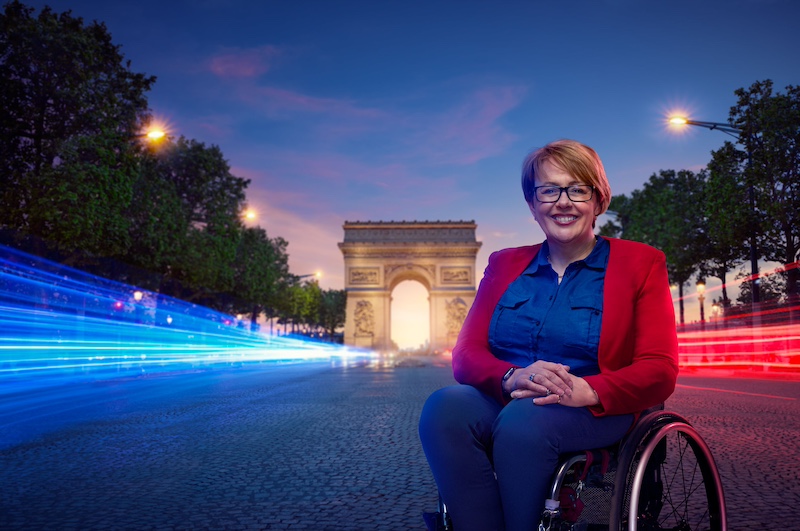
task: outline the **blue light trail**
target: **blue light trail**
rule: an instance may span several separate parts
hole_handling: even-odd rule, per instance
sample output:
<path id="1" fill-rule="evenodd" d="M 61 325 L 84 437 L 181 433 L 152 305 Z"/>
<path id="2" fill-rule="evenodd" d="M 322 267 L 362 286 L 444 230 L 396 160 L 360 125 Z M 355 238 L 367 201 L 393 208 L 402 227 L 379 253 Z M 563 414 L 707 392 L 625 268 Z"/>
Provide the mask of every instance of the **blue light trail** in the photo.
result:
<path id="1" fill-rule="evenodd" d="M 189 367 L 260 362 L 280 362 L 358 357 L 372 357 L 371 353 L 325 343 L 252 332 L 234 317 L 213 310 L 76 270 L 0 245 L 0 395 L 56 382 L 183 370 Z"/>

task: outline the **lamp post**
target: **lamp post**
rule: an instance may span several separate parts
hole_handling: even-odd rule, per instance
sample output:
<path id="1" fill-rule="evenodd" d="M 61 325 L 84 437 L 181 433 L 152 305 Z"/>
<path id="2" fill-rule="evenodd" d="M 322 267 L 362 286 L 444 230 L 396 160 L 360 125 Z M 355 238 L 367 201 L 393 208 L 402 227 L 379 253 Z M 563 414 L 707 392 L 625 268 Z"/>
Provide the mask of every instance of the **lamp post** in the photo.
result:
<path id="1" fill-rule="evenodd" d="M 696 284 L 697 294 L 699 303 L 700 315 L 700 328 L 702 337 L 701 340 L 702 345 L 701 349 L 702 355 L 701 362 L 705 364 L 708 360 L 706 356 L 705 320 L 704 310 L 705 290 L 705 280 L 699 279 Z"/>
<path id="2" fill-rule="evenodd" d="M 719 319 L 722 312 L 722 305 L 718 302 L 714 302 L 711 306 L 711 319 L 714 323 L 714 329 L 717 329 L 719 324 Z"/>
<path id="3" fill-rule="evenodd" d="M 759 275 L 758 256 L 756 234 L 756 220 L 757 218 L 755 200 L 755 191 L 751 179 L 747 179 L 751 181 L 748 185 L 749 204 L 751 213 L 750 228 L 751 291 L 754 314 L 760 299 L 760 293 L 758 281 Z M 743 129 L 723 123 L 691 120 L 681 116 L 670 117 L 669 123 L 675 125 L 688 125 L 702 127 L 712 130 L 718 130 L 736 139 L 738 143 L 742 144 L 741 136 Z M 750 150 L 746 148 L 747 158 L 747 168 L 750 169 L 752 164 L 752 159 Z"/>
<path id="4" fill-rule="evenodd" d="M 700 311 L 700 319 L 701 327 L 703 327 L 705 322 L 704 307 L 704 302 L 705 298 L 704 296 L 705 288 L 705 284 L 703 280 L 698 280 L 696 284 L 698 298 Z"/>

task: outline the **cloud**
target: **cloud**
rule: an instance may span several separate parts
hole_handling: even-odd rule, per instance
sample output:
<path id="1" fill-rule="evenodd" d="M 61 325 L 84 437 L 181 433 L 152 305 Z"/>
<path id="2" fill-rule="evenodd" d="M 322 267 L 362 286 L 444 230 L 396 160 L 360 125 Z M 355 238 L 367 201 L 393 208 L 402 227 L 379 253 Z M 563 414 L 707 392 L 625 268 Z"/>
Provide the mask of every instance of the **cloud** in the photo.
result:
<path id="1" fill-rule="evenodd" d="M 258 109 L 271 117 L 292 117 L 299 114 L 306 115 L 318 115 L 332 119 L 350 118 L 363 120 L 368 119 L 384 118 L 388 115 L 382 110 L 359 105 L 351 100 L 339 98 L 313 96 L 299 92 L 272 86 L 241 85 L 238 93 L 244 102 L 254 108 Z"/>
<path id="2" fill-rule="evenodd" d="M 379 102 L 362 102 L 347 98 L 314 95 L 284 88 L 261 85 L 245 80 L 235 87 L 234 92 L 240 103 L 270 119 L 288 122 L 293 129 L 305 131 L 308 142 L 339 151 L 343 148 L 359 149 L 395 162 L 440 166 L 449 164 L 468 165 L 502 153 L 519 138 L 502 123 L 502 119 L 522 102 L 527 92 L 527 87 L 513 85 L 497 85 L 483 87 L 466 92 L 448 88 L 454 94 L 445 94 L 443 90 L 422 90 L 412 98 L 407 97 Z"/>
<path id="3" fill-rule="evenodd" d="M 419 122 L 427 124 L 417 134 L 415 141 L 418 154 L 438 164 L 469 165 L 486 158 L 500 154 L 513 144 L 517 137 L 501 124 L 501 118 L 521 103 L 527 91 L 524 87 L 514 86 L 484 87 L 471 93 L 451 108 Z"/>
<path id="4" fill-rule="evenodd" d="M 521 103 L 527 91 L 524 87 L 514 86 L 483 87 L 460 97 L 447 98 L 455 103 L 442 105 L 424 101 L 414 101 L 411 105 L 387 102 L 383 108 L 372 105 L 363 105 L 347 99 L 314 96 L 280 88 L 243 85 L 238 92 L 246 104 L 263 112 L 270 118 L 293 120 L 295 125 L 304 122 L 317 140 L 328 145 L 352 141 L 379 144 L 395 160 L 409 161 L 417 158 L 421 163 L 437 165 L 451 164 L 466 165 L 501 153 L 515 142 L 518 137 L 501 123 L 502 118 Z"/>
<path id="5" fill-rule="evenodd" d="M 271 45 L 266 45 L 255 48 L 244 49 L 238 48 L 228 48 L 211 57 L 208 63 L 209 70 L 217 76 L 225 78 L 252 78 L 260 76 L 268 72 L 273 65 L 276 59 L 280 57 L 282 53 L 279 48 Z"/>

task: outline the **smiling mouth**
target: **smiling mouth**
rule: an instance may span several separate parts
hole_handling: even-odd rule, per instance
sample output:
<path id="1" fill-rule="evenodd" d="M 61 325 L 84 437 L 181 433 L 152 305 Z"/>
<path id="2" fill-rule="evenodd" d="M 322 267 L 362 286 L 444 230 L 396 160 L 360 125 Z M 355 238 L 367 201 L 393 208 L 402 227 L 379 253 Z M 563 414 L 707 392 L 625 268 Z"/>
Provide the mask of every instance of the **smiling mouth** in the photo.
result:
<path id="1" fill-rule="evenodd" d="M 564 224 L 569 223 L 577 219 L 577 216 L 553 216 L 553 218 L 556 222 Z"/>

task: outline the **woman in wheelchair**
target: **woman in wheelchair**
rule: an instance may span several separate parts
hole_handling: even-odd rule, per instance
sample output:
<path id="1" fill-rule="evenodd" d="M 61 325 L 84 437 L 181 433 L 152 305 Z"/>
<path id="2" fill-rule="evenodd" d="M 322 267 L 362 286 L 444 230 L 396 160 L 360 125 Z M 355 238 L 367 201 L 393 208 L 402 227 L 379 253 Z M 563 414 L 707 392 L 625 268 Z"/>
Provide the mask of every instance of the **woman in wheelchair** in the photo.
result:
<path id="1" fill-rule="evenodd" d="M 558 140 L 530 153 L 523 163 L 522 184 L 525 200 L 547 239 L 541 244 L 499 251 L 492 255 L 453 352 L 453 373 L 459 384 L 435 391 L 427 400 L 420 419 L 420 437 L 429 465 L 456 531 L 531 530 L 538 524 L 547 494 L 548 485 L 561 453 L 608 446 L 622 439 L 641 411 L 665 401 L 673 392 L 678 372 L 676 328 L 664 253 L 641 243 L 594 236 L 595 221 L 607 208 L 612 194 L 601 160 L 592 148 L 571 140 Z"/>

